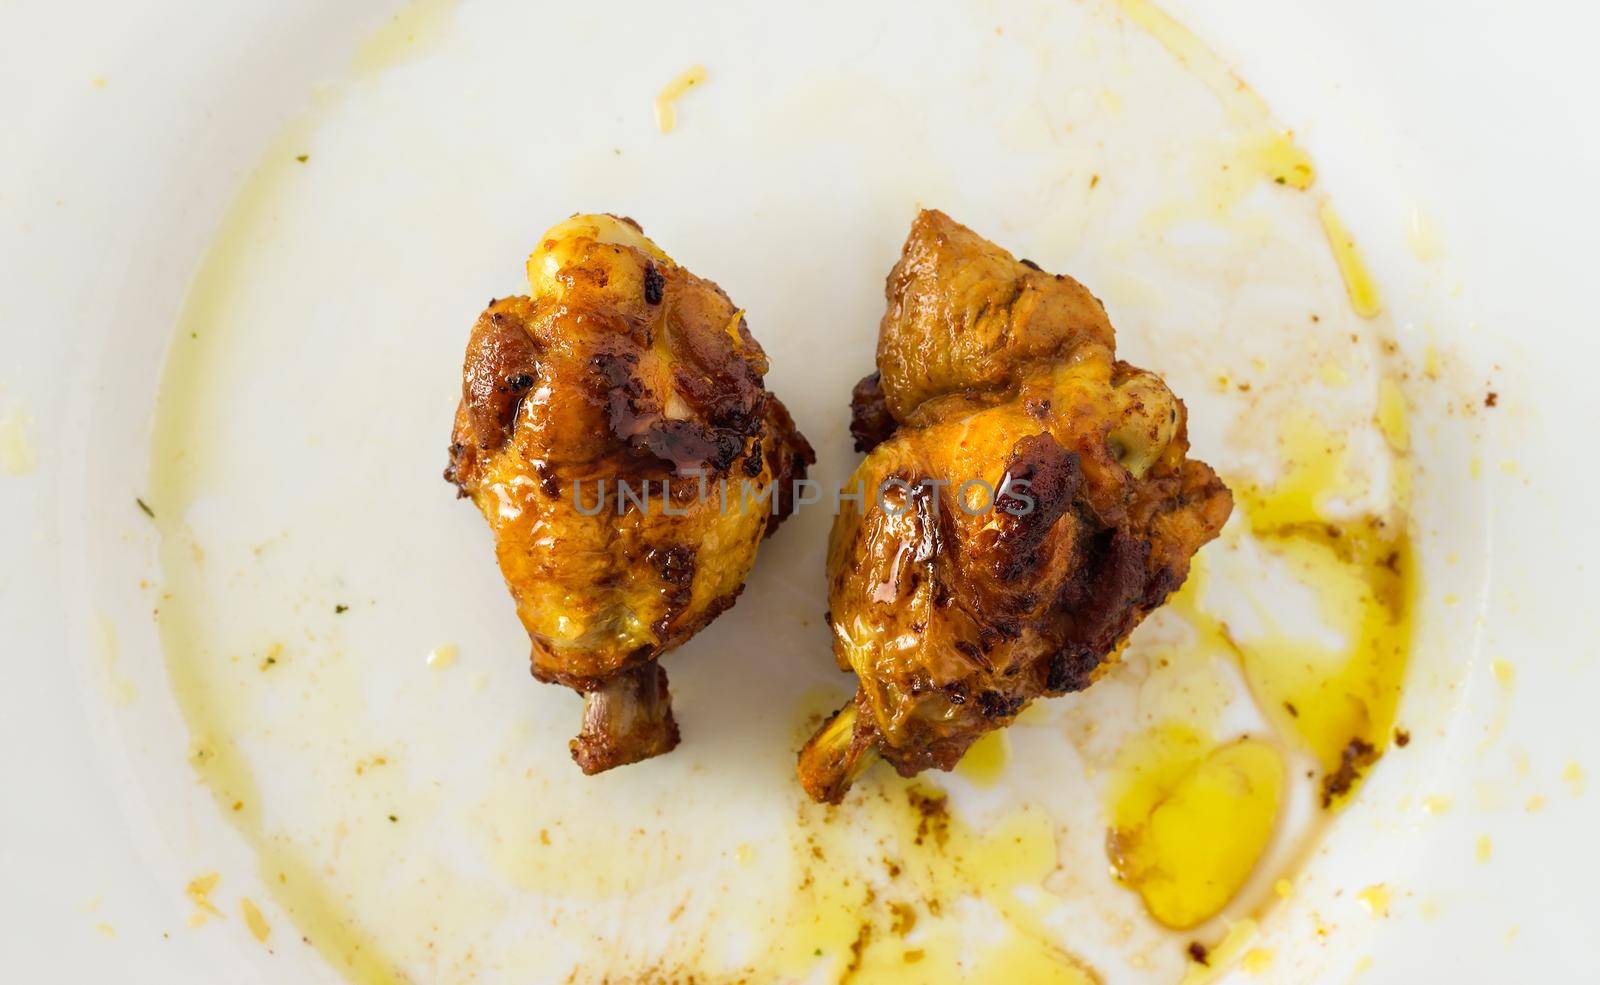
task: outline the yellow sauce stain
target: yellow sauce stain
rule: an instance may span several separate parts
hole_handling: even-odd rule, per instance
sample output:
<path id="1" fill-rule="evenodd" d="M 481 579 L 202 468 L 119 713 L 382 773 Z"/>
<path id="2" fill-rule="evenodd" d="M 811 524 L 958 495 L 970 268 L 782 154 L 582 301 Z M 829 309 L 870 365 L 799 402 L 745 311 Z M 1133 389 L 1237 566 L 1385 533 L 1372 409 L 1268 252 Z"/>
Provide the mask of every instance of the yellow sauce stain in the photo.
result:
<path id="1" fill-rule="evenodd" d="M 1241 158 L 1248 166 L 1267 180 L 1298 190 L 1310 189 L 1315 179 L 1315 171 L 1309 155 L 1294 142 L 1293 134 L 1288 132 L 1270 132 L 1255 137 L 1244 146 Z"/>
<path id="2" fill-rule="evenodd" d="M 0 418 L 0 473 L 15 476 L 31 474 L 37 468 L 37 457 L 28 434 L 32 419 L 19 407 L 14 407 Z"/>
<path id="3" fill-rule="evenodd" d="M 1009 741 L 1003 729 L 987 733 L 971 745 L 956 767 L 955 772 L 977 785 L 983 787 L 993 786 L 1004 772 L 1009 758 Z"/>
<path id="4" fill-rule="evenodd" d="M 191 927 L 197 927 L 205 923 L 209 917 L 222 917 L 222 913 L 213 905 L 208 896 L 220 882 L 220 874 L 212 872 L 195 878 L 186 885 L 185 894 L 195 906 L 195 910 L 187 921 Z"/>
<path id="5" fill-rule="evenodd" d="M 1275 830 L 1283 796 L 1284 762 L 1275 748 L 1261 741 L 1247 738 L 1216 746 L 1184 724 L 1170 723 L 1134 739 L 1119 756 L 1119 777 L 1113 786 L 1108 851 L 1117 877 L 1139 893 L 1148 911 L 1159 923 L 1178 930 L 1194 927 L 1220 912 L 1249 878 Z"/>
<path id="6" fill-rule="evenodd" d="M 352 67 L 356 76 L 370 79 L 397 65 L 424 53 L 444 38 L 453 20 L 460 0 L 411 0 L 358 45 Z"/>
<path id="7" fill-rule="evenodd" d="M 1278 128 L 1265 101 L 1196 35 L 1149 0 L 1117 0 L 1117 8 L 1199 78 L 1218 100 L 1230 119 L 1247 134 L 1230 155 L 1229 174 L 1219 179 L 1223 185 L 1216 204 L 1225 209 L 1261 180 L 1305 191 L 1318 176 L 1307 152 L 1294 142 L 1294 134 Z"/>
<path id="8" fill-rule="evenodd" d="M 1547 803 L 1547 799 L 1541 795 L 1534 795 L 1529 797 L 1525 804 L 1525 810 L 1529 813 L 1537 813 L 1545 807 Z"/>
<path id="9" fill-rule="evenodd" d="M 317 121 L 309 113 L 279 135 L 226 213 L 190 288 L 167 359 L 152 432 L 150 499 L 163 505 L 152 521 L 161 537 L 159 553 L 165 588 L 177 599 L 205 598 L 193 533 L 182 520 L 191 502 L 208 486 L 207 464 L 187 453 L 208 408 L 217 406 L 224 383 L 205 374 L 207 345 L 226 324 L 235 296 L 248 280 L 252 254 L 288 182 L 297 179 L 295 156 Z M 196 641 L 203 639 L 204 606 L 170 604 L 160 607 L 157 623 L 173 691 L 191 736 L 189 761 L 209 790 L 220 811 L 255 851 L 261 878 L 276 902 L 329 964 L 357 985 L 397 985 L 405 980 L 348 913 L 342 897 L 326 885 L 318 869 L 298 847 L 265 831 L 255 779 L 247 758 L 230 736 L 225 704 L 217 699 L 208 656 Z"/>
<path id="10" fill-rule="evenodd" d="M 267 940 L 271 931 L 270 925 L 254 902 L 247 898 L 242 898 L 240 904 L 241 912 L 246 926 L 253 937 L 259 942 L 264 944 Z"/>
<path id="11" fill-rule="evenodd" d="M 1503 688 L 1510 690 L 1515 682 L 1515 666 L 1505 659 L 1494 659 L 1491 663 L 1491 671 L 1496 680 Z"/>
<path id="12" fill-rule="evenodd" d="M 1323 201 L 1318 210 L 1324 231 L 1353 309 L 1358 316 L 1367 319 L 1377 317 L 1382 307 L 1377 286 L 1370 274 L 1350 232 L 1329 201 Z"/>
<path id="13" fill-rule="evenodd" d="M 707 77 L 706 69 L 700 65 L 695 65 L 668 82 L 657 95 L 654 104 L 655 117 L 658 129 L 663 135 L 672 132 L 676 124 L 676 102 L 691 89 L 703 83 Z"/>
<path id="14" fill-rule="evenodd" d="M 1453 807 L 1453 800 L 1450 796 L 1436 794 L 1424 797 L 1422 801 L 1423 810 L 1428 814 L 1436 816 L 1445 814 Z"/>
<path id="15" fill-rule="evenodd" d="M 1475 848 L 1475 854 L 1476 860 L 1480 863 L 1487 863 L 1492 858 L 1493 850 L 1492 839 L 1487 835 L 1481 835 L 1477 840 Z"/>
<path id="16" fill-rule="evenodd" d="M 846 804 L 834 809 L 802 804 L 794 851 L 803 868 L 781 928 L 765 947 L 765 958 L 753 972 L 756 980 L 1029 982 L 1089 985 L 1098 979 L 1058 945 L 1040 914 L 1041 883 L 1058 865 L 1055 825 L 1044 811 L 1029 808 L 1013 811 L 980 831 L 952 814 L 946 795 L 936 789 L 874 770 L 861 780 Z M 862 831 L 874 833 L 863 845 Z"/>
<path id="17" fill-rule="evenodd" d="M 1279 898 L 1286 900 L 1292 897 L 1294 891 L 1292 882 L 1286 878 L 1280 878 L 1274 882 L 1273 887 L 1274 894 Z"/>
<path id="18" fill-rule="evenodd" d="M 1370 915 L 1376 918 L 1384 918 L 1388 916 L 1391 902 L 1391 893 L 1385 884 L 1379 883 L 1367 887 L 1358 893 L 1358 900 Z"/>

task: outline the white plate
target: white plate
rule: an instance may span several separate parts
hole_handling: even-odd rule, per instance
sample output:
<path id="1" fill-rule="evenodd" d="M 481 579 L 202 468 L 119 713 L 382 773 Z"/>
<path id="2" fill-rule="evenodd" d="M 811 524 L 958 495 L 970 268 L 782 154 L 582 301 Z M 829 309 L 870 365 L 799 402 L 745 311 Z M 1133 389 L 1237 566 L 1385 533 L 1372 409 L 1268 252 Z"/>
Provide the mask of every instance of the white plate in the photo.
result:
<path id="1" fill-rule="evenodd" d="M 1072 272 L 1105 298 L 1129 358 L 1162 371 L 1189 403 L 1197 451 L 1235 475 L 1274 468 L 1276 425 L 1307 405 L 1348 433 L 1358 474 L 1347 508 L 1387 509 L 1391 458 L 1373 413 L 1384 376 L 1406 379 L 1420 585 L 1416 647 L 1400 716 L 1414 742 L 1387 755 L 1349 808 L 1312 841 L 1286 835 L 1229 914 L 1189 934 L 1162 933 L 1105 871 L 1100 775 L 1123 737 L 1231 681 L 1226 664 L 1201 661 L 1183 681 L 1149 671 L 1157 655 L 1196 650 L 1170 613 L 1141 630 L 1123 673 L 1013 729 L 1002 777 L 946 776 L 961 839 L 1048 817 L 1058 871 L 1018 892 L 1042 933 L 1114 982 L 1175 979 L 1189 938 L 1212 942 L 1253 912 L 1266 978 L 1410 980 L 1423 960 L 1439 977 L 1562 979 L 1592 965 L 1593 805 L 1580 776 L 1600 764 L 1585 701 L 1597 679 L 1586 498 L 1596 345 L 1584 283 L 1596 248 L 1596 127 L 1577 100 L 1599 82 L 1571 13 L 1422 6 L 1171 5 L 1256 90 L 1317 163 L 1308 193 L 1217 176 L 1259 122 L 1201 52 L 1099 4 L 825 4 L 783 13 L 725 5 L 576 8 L 470 0 L 389 12 L 306 3 L 7 8 L 0 94 L 14 149 L 0 161 L 6 354 L 0 368 L 6 810 L 0 816 L 5 968 L 16 980 L 332 980 L 352 940 L 306 909 L 313 893 L 361 928 L 362 945 L 422 981 L 526 981 L 605 971 L 838 975 L 861 915 L 794 902 L 806 875 L 837 876 L 894 824 L 893 807 L 855 807 L 830 824 L 801 806 L 788 759 L 807 715 L 845 693 L 820 625 L 822 513 L 801 517 L 766 548 L 741 604 L 669 661 L 686 743 L 665 760 L 585 781 L 564 760 L 576 699 L 534 683 L 480 523 L 437 479 L 465 329 L 485 297 L 517 291 L 520 260 L 540 228 L 577 208 L 632 213 L 678 259 L 729 289 L 774 360 L 770 379 L 820 450 L 819 478 L 842 480 L 854 460 L 843 437 L 848 387 L 868 368 L 882 280 L 916 205 L 937 205 L 1047 268 Z M 894 947 L 995 965 L 991 947 L 1022 954 L 1003 914 L 955 899 L 942 924 L 914 895 L 923 927 Z M 1316 217 L 1326 198 L 1352 227 L 1386 304 L 1375 322 L 1353 314 Z M 1207 604 L 1290 603 L 1219 542 Z M 186 759 L 233 742 L 254 775 L 238 809 Z M 676 132 L 657 133 L 650 104 L 665 81 L 700 62 L 709 80 L 681 101 Z M 782 952 L 814 938 L 770 929 L 798 913 L 827 917 L 820 962 Z M 932 864 L 938 890 L 972 888 L 971 873 Z M 460 647 L 455 667 L 430 671 L 423 656 L 442 643 Z M 215 872 L 211 917 L 185 886 Z M 839 854 L 817 867 L 800 847 L 810 834 Z M 271 929 L 264 944 L 251 933 L 244 898 Z M 1284 871 L 1296 881 L 1291 899 L 1268 903 Z"/>

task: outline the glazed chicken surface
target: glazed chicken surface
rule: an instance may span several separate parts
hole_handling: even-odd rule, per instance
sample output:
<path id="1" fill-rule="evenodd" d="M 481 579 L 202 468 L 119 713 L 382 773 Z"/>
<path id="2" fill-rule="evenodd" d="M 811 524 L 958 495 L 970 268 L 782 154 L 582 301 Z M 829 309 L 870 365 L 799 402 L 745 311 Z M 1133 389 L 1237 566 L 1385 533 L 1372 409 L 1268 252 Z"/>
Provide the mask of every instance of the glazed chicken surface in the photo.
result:
<path id="1" fill-rule="evenodd" d="M 1184 582 L 1193 553 L 1216 536 L 1232 511 L 1231 493 L 1206 464 L 1187 458 L 1185 407 L 1157 376 L 1116 359 L 1114 331 L 1100 302 L 1077 281 L 1020 260 L 936 210 L 919 214 L 887 283 L 875 372 L 854 389 L 852 434 L 865 457 L 845 489 L 866 492 L 860 501 L 844 498 L 830 536 L 827 567 L 833 651 L 840 667 L 857 675 L 857 696 L 820 728 L 800 753 L 799 777 L 816 800 L 838 803 L 861 770 L 879 756 L 907 777 L 929 768 L 950 769 L 983 733 L 1008 725 L 1032 699 L 1085 689 L 1103 672 L 1135 626 Z"/>
<path id="2" fill-rule="evenodd" d="M 763 384 L 768 362 L 740 311 L 720 288 L 672 261 L 630 218 L 580 214 L 548 230 L 526 262 L 530 294 L 492 301 L 470 332 L 446 477 L 478 506 L 493 532 L 500 567 L 532 644 L 532 673 L 538 680 L 573 688 L 584 696 L 581 732 L 571 743 L 572 758 L 589 774 L 669 752 L 679 741 L 661 655 L 680 645 L 735 602 L 761 544 L 793 507 L 789 493 L 815 457 L 781 402 Z M 725 508 L 718 486 L 749 491 L 752 509 Z"/>

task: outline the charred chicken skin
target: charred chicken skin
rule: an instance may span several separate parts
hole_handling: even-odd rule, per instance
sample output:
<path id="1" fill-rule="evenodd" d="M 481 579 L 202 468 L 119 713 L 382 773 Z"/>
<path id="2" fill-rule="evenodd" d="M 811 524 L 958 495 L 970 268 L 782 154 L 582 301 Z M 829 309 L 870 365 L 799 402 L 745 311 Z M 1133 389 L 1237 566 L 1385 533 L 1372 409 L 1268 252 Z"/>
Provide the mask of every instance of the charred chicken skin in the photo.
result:
<path id="1" fill-rule="evenodd" d="M 672 261 L 630 218 L 580 214 L 548 230 L 527 262 L 530 294 L 492 301 L 470 333 L 446 477 L 478 506 L 494 533 L 498 562 L 532 643 L 532 673 L 538 680 L 574 688 L 584 699 L 581 733 L 570 744 L 574 760 L 589 774 L 666 753 L 679 742 L 660 656 L 687 640 L 735 602 L 761 542 L 792 509 L 789 493 L 815 456 L 782 404 L 763 384 L 768 359 L 724 291 Z M 748 490 L 751 508 L 733 508 L 717 489 Z"/>
<path id="2" fill-rule="evenodd" d="M 799 780 L 815 800 L 838 803 L 861 770 L 879 756 L 907 777 L 929 768 L 950 769 L 979 736 L 1009 724 L 1032 699 L 1085 689 L 1103 672 L 1135 626 L 1184 582 L 1193 553 L 1217 535 L 1232 510 L 1231 494 L 1206 464 L 1187 458 L 1185 407 L 1157 376 L 1116 359 L 1114 331 L 1100 302 L 1077 281 L 1021 261 L 938 211 L 919 214 L 887 283 L 875 373 L 855 387 L 852 432 L 866 456 L 845 488 L 860 498 L 844 498 L 831 532 L 827 564 L 833 651 L 840 668 L 856 673 L 858 694 L 813 735 L 799 756 Z"/>

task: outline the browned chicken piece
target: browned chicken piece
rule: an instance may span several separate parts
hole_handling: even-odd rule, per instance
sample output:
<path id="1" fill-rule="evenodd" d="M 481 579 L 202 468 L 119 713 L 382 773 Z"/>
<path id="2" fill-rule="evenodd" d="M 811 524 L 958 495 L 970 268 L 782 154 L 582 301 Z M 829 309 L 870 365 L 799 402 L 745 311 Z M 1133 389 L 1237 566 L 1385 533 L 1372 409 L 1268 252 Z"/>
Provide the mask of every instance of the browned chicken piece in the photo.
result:
<path id="1" fill-rule="evenodd" d="M 782 404 L 763 384 L 768 360 L 735 305 L 719 287 L 673 262 L 631 219 L 580 214 L 548 230 L 527 262 L 530 294 L 491 302 L 470 334 L 446 477 L 477 504 L 494 533 L 499 564 L 531 642 L 534 677 L 573 688 L 585 696 L 581 732 L 571 743 L 572 758 L 589 774 L 669 752 L 679 741 L 660 655 L 682 644 L 735 602 L 760 545 L 792 508 L 791 490 L 815 456 Z"/>
<path id="2" fill-rule="evenodd" d="M 1157 376 L 1116 359 L 1114 332 L 1101 303 L 1077 281 L 1019 260 L 936 210 L 919 214 L 887 283 L 875 373 L 855 388 L 852 433 L 867 454 L 849 483 L 834 523 L 827 564 L 833 649 L 838 665 L 858 677 L 858 694 L 814 735 L 799 755 L 799 780 L 817 801 L 838 802 L 865 765 L 880 756 L 906 777 L 928 768 L 951 769 L 977 737 L 1008 724 L 1033 698 L 1085 689 L 1102 673 L 1135 626 L 1185 581 L 1193 553 L 1217 535 L 1233 508 L 1229 491 L 1206 464 L 1187 458 L 1185 407 Z"/>

